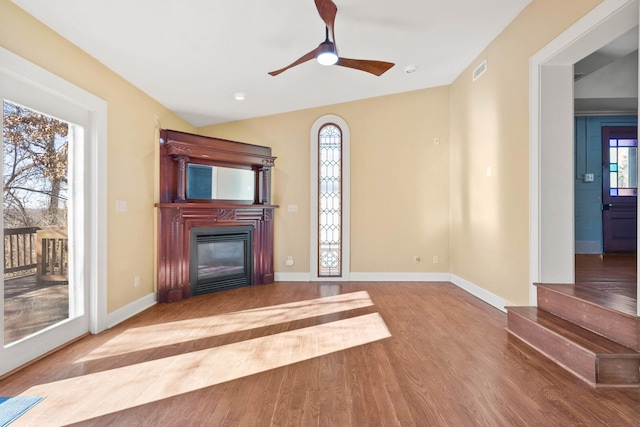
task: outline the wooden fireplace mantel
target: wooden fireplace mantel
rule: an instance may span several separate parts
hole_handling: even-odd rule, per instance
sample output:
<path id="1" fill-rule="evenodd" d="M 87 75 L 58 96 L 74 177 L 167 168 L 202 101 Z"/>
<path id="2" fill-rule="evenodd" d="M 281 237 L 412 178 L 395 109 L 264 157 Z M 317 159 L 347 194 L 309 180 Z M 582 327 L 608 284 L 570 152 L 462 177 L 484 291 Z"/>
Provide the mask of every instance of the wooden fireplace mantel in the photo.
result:
<path id="1" fill-rule="evenodd" d="M 270 148 L 169 130 L 161 130 L 160 165 L 160 203 L 156 204 L 159 214 L 158 265 L 158 302 L 174 302 L 191 296 L 189 271 L 190 249 L 190 232 L 192 227 L 218 227 L 242 225 L 250 225 L 254 228 L 253 241 L 253 284 L 270 284 L 274 281 L 273 254 L 273 220 L 275 205 L 270 205 L 270 168 L 275 164 Z M 189 199 L 186 193 L 186 167 L 188 163 L 249 169 L 255 173 L 255 192 L 253 200 L 240 201 Z"/>

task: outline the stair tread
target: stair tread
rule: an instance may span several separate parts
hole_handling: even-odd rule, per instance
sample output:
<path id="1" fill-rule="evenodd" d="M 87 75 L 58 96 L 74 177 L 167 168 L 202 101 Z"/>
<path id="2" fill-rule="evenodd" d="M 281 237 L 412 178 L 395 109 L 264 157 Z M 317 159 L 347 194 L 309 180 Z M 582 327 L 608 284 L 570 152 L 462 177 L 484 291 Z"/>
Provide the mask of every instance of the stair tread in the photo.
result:
<path id="1" fill-rule="evenodd" d="M 578 299 L 616 311 L 632 317 L 637 317 L 637 300 L 626 296 L 613 293 L 602 290 L 592 285 L 589 286 L 580 284 L 559 284 L 537 283 L 534 285 L 566 294 Z"/>
<path id="2" fill-rule="evenodd" d="M 505 307 L 510 311 L 528 319 L 549 330 L 568 339 L 583 348 L 599 356 L 614 355 L 640 358 L 640 353 L 589 330 L 583 328 L 575 324 L 537 307 Z"/>

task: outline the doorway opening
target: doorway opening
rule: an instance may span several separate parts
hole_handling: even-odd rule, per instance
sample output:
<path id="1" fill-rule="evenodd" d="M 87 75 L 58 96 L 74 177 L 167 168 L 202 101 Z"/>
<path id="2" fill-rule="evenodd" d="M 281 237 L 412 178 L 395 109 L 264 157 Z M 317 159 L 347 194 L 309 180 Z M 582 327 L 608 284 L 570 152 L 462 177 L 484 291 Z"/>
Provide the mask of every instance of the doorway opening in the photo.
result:
<path id="1" fill-rule="evenodd" d="M 638 14 L 638 1 L 606 0 L 531 58 L 530 65 L 531 96 L 530 173 L 530 211 L 531 215 L 530 254 L 530 302 L 535 305 L 537 294 L 534 283 L 575 283 L 575 223 L 573 199 L 565 196 L 574 193 L 575 170 L 574 166 L 573 127 L 574 101 L 573 96 L 574 64 L 634 28 L 637 38 Z M 636 294 L 638 286 L 636 278 Z"/>

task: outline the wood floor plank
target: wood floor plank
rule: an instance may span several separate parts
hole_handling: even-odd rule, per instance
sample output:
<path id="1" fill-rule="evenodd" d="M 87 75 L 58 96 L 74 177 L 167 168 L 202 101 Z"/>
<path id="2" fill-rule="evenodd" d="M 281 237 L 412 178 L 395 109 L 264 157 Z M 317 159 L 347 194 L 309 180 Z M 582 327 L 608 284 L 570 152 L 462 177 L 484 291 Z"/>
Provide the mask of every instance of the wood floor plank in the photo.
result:
<path id="1" fill-rule="evenodd" d="M 596 294 L 586 297 L 604 305 L 613 304 L 611 308 L 616 308 L 614 304 L 621 304 L 633 314 L 636 314 L 637 300 L 637 254 L 580 254 L 575 256 L 575 284 L 584 287 L 607 293 L 603 295 Z M 625 301 L 620 302 L 615 299 L 616 294 L 632 301 L 632 306 L 628 308 L 629 302 Z M 587 293 L 587 289 L 582 289 Z"/>
<path id="2" fill-rule="evenodd" d="M 61 399 L 59 405 L 47 408 L 41 425 L 111 426 L 128 425 L 195 426 L 207 425 L 262 426 L 467 426 L 477 425 L 508 426 L 592 425 L 629 426 L 640 420 L 640 394 L 639 390 L 593 389 L 505 332 L 506 315 L 449 283 L 412 283 L 358 282 L 333 284 L 280 282 L 270 285 L 236 289 L 197 297 L 173 304 L 160 304 L 99 335 L 87 337 L 0 381 L 0 395 L 17 395 L 33 391 L 50 393 L 43 402 Z M 297 318 L 244 330 L 231 329 L 221 335 L 201 334 L 188 341 L 163 343 L 151 348 L 115 352 L 105 351 L 136 328 L 150 332 L 171 324 L 178 329 L 196 320 L 234 313 L 356 292 L 367 292 L 373 306 Z M 222 377 L 256 359 L 268 365 L 274 358 L 289 358 L 290 362 L 236 377 Z M 391 336 L 369 342 L 362 337 L 372 324 L 358 319 L 379 316 Z M 101 413 L 93 411 L 93 405 L 110 405 L 109 400 L 121 399 L 124 393 L 130 393 L 121 409 Z M 295 357 L 320 344 L 331 349 L 309 358 Z M 28 413 L 14 425 L 33 425 Z M 227 348 L 235 350 L 218 361 L 215 355 Z M 69 385 L 73 387 L 73 398 L 64 396 Z M 353 338 L 362 340 L 357 346 L 347 345 Z M 214 372 L 221 382 L 207 382 Z M 87 358 L 100 352 L 101 358 Z M 169 374 L 183 380 L 170 380 Z"/>

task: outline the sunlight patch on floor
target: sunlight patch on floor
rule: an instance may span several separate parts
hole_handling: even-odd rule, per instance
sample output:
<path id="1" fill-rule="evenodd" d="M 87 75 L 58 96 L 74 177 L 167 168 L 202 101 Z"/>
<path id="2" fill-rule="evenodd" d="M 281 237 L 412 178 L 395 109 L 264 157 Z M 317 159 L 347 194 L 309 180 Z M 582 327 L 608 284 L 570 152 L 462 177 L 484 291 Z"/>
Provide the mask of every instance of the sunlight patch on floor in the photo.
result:
<path id="1" fill-rule="evenodd" d="M 381 316 L 376 313 L 359 316 L 208 349 L 165 358 L 36 386 L 25 391 L 23 395 L 46 397 L 42 402 L 19 419 L 15 425 L 54 425 L 65 425 L 90 419 L 236 379 L 384 339 L 391 336 Z"/>
<path id="2" fill-rule="evenodd" d="M 258 308 L 254 309 L 206 317 L 166 323 L 138 328 L 134 328 L 126 331 L 85 356 L 77 361 L 81 362 L 144 350 L 246 330 L 355 309 L 372 306 L 373 302 L 366 291 L 361 291 L 346 294 Z"/>

